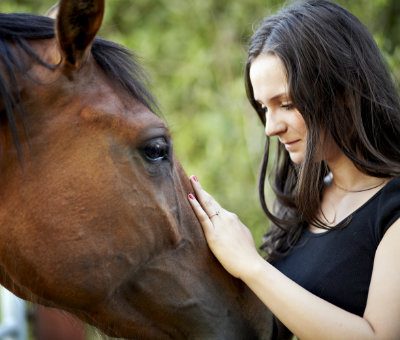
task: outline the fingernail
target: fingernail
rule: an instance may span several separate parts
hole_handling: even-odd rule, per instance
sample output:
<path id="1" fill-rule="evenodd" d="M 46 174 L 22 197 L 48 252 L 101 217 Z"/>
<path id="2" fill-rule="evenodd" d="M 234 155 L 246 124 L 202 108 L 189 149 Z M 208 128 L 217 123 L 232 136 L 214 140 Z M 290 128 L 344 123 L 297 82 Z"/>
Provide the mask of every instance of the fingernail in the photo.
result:
<path id="1" fill-rule="evenodd" d="M 193 194 L 189 193 L 188 196 L 189 199 L 194 200 L 195 198 Z"/>
<path id="2" fill-rule="evenodd" d="M 194 181 L 199 182 L 198 178 L 196 177 L 198 176 L 193 175 L 192 177 Z"/>

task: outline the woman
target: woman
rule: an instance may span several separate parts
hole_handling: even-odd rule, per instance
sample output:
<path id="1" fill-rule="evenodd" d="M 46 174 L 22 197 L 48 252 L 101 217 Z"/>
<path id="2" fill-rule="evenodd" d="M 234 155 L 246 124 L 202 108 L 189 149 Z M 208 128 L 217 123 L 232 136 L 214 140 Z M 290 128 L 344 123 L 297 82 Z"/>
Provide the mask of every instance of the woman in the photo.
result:
<path id="1" fill-rule="evenodd" d="M 244 281 L 271 310 L 279 321 L 300 339 L 364 339 L 373 338 L 400 339 L 400 331 L 400 248 L 400 100 L 377 47 L 368 31 L 354 16 L 336 4 L 322 0 L 310 0 L 290 6 L 264 21 L 251 39 L 245 77 L 248 98 L 265 125 L 267 141 L 260 179 L 260 195 L 262 206 L 272 225 L 262 248 L 269 254 L 267 262 L 257 252 L 251 234 L 235 215 L 225 210 L 208 194 L 202 189 L 196 177 L 192 175 L 191 180 L 195 195 L 189 193 L 189 200 L 201 223 L 210 248 L 228 272 Z M 267 205 L 264 196 L 264 185 L 268 161 L 269 137 L 277 137 L 279 142 L 275 164 L 273 188 L 276 196 L 273 212 Z"/>

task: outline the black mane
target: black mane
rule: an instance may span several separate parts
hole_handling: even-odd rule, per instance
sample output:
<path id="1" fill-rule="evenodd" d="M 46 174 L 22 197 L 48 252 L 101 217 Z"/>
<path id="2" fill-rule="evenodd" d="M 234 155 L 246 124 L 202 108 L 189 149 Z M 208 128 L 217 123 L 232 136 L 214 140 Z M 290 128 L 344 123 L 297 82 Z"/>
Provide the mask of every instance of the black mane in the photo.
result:
<path id="1" fill-rule="evenodd" d="M 0 104 L 3 103 L 0 114 L 0 122 L 7 121 L 16 147 L 19 154 L 21 153 L 18 137 L 16 121 L 22 118 L 24 109 L 18 105 L 19 99 L 19 94 L 12 90 L 17 88 L 17 81 L 15 75 L 18 71 L 22 71 L 24 66 L 14 55 L 9 45 L 13 43 L 25 52 L 35 62 L 50 68 L 53 66 L 44 63 L 28 44 L 26 40 L 43 39 L 49 39 L 55 36 L 54 28 L 55 23 L 54 19 L 46 17 L 20 13 L 14 14 L 6 14 L 0 13 L 0 63 L 3 67 L 4 74 L 0 74 Z M 155 100 L 147 88 L 147 78 L 143 71 L 137 62 L 135 56 L 125 48 L 115 43 L 98 38 L 95 38 L 91 51 L 94 58 L 100 67 L 110 79 L 120 84 L 126 91 L 137 99 L 152 111 L 157 111 L 157 105 Z"/>

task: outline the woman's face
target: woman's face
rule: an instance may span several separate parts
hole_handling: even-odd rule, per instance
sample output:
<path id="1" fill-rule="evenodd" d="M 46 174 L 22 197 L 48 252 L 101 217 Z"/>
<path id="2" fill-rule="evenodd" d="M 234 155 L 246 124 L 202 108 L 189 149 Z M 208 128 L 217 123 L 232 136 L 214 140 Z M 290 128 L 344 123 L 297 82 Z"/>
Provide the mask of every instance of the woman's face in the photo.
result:
<path id="1" fill-rule="evenodd" d="M 288 84 L 284 66 L 280 59 L 276 56 L 272 54 L 261 54 L 252 63 L 250 69 L 250 78 L 253 90 L 255 100 L 265 109 L 266 121 L 265 132 L 268 137 L 277 136 L 279 140 L 285 147 L 288 152 L 291 159 L 295 164 L 299 164 L 303 161 L 305 157 L 307 137 L 307 130 L 305 122 L 299 111 L 293 106 L 288 93 Z"/>

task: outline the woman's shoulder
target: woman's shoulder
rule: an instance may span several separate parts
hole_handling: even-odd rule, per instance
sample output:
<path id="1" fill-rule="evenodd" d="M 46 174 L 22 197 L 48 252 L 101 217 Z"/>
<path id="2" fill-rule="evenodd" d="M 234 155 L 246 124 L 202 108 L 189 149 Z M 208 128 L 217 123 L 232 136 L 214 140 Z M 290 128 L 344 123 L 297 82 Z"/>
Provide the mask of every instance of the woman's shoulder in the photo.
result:
<path id="1" fill-rule="evenodd" d="M 396 190 L 397 188 L 397 191 L 400 190 L 400 176 L 396 177 L 394 177 L 388 181 L 388 182 L 384 187 L 383 189 L 387 191 L 388 190 Z"/>
<path id="2" fill-rule="evenodd" d="M 370 212 L 376 215 L 375 229 L 378 233 L 377 237 L 379 241 L 380 241 L 385 233 L 400 217 L 400 177 L 395 177 L 390 180 L 383 188 L 380 193 L 377 201 L 376 210 Z"/>
<path id="3" fill-rule="evenodd" d="M 395 177 L 391 179 L 388 182 L 382 189 L 379 196 L 379 204 L 382 208 L 386 206 L 396 205 L 400 204 L 400 177 Z"/>

